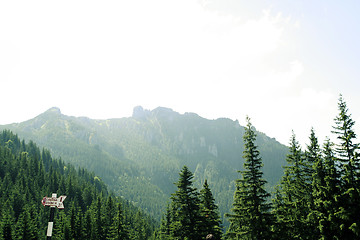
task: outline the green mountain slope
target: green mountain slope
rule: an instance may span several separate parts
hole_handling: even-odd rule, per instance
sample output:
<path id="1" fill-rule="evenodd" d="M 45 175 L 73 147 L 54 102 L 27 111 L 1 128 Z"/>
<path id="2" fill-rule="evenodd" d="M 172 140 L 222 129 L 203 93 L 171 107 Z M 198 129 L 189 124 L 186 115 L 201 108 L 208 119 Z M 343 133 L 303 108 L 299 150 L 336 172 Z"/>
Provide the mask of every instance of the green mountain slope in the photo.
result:
<path id="1" fill-rule="evenodd" d="M 118 234 L 127 235 L 131 239 L 149 239 L 155 229 L 155 221 L 127 201 L 109 193 L 105 184 L 95 175 L 82 168 L 76 169 L 71 165 L 57 159 L 53 159 L 49 151 L 45 149 L 41 151 L 33 141 L 26 143 L 7 130 L 0 132 L 0 240 L 19 239 L 45 239 L 50 212 L 50 208 L 41 204 L 42 198 L 56 192 L 58 197 L 63 195 L 67 196 L 64 202 L 65 209 L 56 210 L 53 235 L 55 239 L 105 239 L 105 237 L 114 237 Z M 123 224 L 122 228 L 115 224 L 120 222 Z M 115 226 L 119 231 L 114 232 Z"/>
<path id="2" fill-rule="evenodd" d="M 104 182 L 108 184 L 110 189 L 146 210 L 155 217 L 160 218 L 170 194 L 174 191 L 174 183 L 178 177 L 178 173 L 183 165 L 187 165 L 195 175 L 195 184 L 199 188 L 207 178 L 222 214 L 228 211 L 231 205 L 234 191 L 234 181 L 238 176 L 237 171 L 242 169 L 243 163 L 242 155 L 243 149 L 242 136 L 244 132 L 243 127 L 238 122 L 227 119 L 207 120 L 193 113 L 180 114 L 170 109 L 164 108 L 158 108 L 151 111 L 136 107 L 132 117 L 126 118 L 103 120 L 95 120 L 83 117 L 72 117 L 63 115 L 58 108 L 52 108 L 35 118 L 22 123 L 0 126 L 0 129 L 9 129 L 17 133 L 20 137 L 33 140 L 41 146 L 48 148 L 54 156 L 61 157 L 63 161 L 77 165 L 93 171 L 102 178 Z M 264 176 L 269 183 L 269 188 L 275 185 L 281 177 L 288 148 L 258 131 L 257 143 L 264 163 Z"/>

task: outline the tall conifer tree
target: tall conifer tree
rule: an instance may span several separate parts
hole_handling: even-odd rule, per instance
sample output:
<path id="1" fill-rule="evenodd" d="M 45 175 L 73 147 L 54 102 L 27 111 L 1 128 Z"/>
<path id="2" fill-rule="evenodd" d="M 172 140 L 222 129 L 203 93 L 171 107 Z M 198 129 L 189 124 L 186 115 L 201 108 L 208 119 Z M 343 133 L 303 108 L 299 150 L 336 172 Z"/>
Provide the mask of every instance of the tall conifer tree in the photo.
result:
<path id="1" fill-rule="evenodd" d="M 111 226 L 109 231 L 108 238 L 108 239 L 113 240 L 128 240 L 129 238 L 128 234 L 124 221 L 124 217 L 123 212 L 122 205 L 119 201 L 116 205 L 117 209 L 114 213 L 115 215 Z"/>
<path id="2" fill-rule="evenodd" d="M 202 216 L 204 220 L 202 224 L 203 225 L 204 235 L 205 236 L 208 234 L 213 234 L 215 238 L 216 239 L 220 239 L 222 234 L 221 227 L 221 222 L 219 214 L 218 207 L 215 203 L 215 200 L 207 182 L 207 180 L 205 180 L 203 187 L 200 192 L 200 203 Z"/>
<path id="3" fill-rule="evenodd" d="M 160 230 L 160 238 L 161 240 L 165 240 L 170 239 L 170 231 L 172 219 L 172 215 L 170 203 L 169 205 L 168 203 L 165 214 L 162 216 Z"/>
<path id="4" fill-rule="evenodd" d="M 15 238 L 13 230 L 13 223 L 9 212 L 8 211 L 4 211 L 2 214 L 2 221 L 0 225 L 2 228 L 0 232 L 1 234 L 0 239 L 5 239 L 10 240 L 15 239 Z"/>
<path id="5" fill-rule="evenodd" d="M 109 236 L 110 234 L 110 230 L 115 218 L 116 210 L 113 198 L 110 194 L 110 196 L 108 196 L 104 207 L 103 206 L 104 217 L 103 222 L 104 236 Z"/>
<path id="6" fill-rule="evenodd" d="M 336 196 L 338 196 L 339 192 L 339 177 L 335 163 L 335 157 L 332 148 L 332 144 L 328 138 L 327 138 L 323 147 L 322 153 L 322 157 L 314 164 L 313 187 L 314 208 L 312 210 L 313 219 L 315 220 L 316 228 L 318 232 L 317 238 L 326 240 L 331 239 L 339 239 L 339 233 L 337 229 L 337 223 L 335 215 L 335 212 L 338 207 L 336 200 Z"/>
<path id="7" fill-rule="evenodd" d="M 263 166 L 259 151 L 255 143 L 256 139 L 256 134 L 248 116 L 247 119 L 247 124 L 243 138 L 245 146 L 244 148 L 243 157 L 245 161 L 244 166 L 244 171 L 239 171 L 243 177 L 237 180 L 237 189 L 234 195 L 233 214 L 229 214 L 230 227 L 226 235 L 232 239 L 238 239 L 239 237 L 242 239 L 271 239 L 271 215 L 270 213 L 271 205 L 268 201 L 270 194 L 266 192 L 265 188 L 266 180 L 262 179 L 263 173 L 261 170 L 262 166 Z"/>
<path id="8" fill-rule="evenodd" d="M 319 207 L 319 205 L 315 206 L 318 202 L 318 198 L 322 198 L 323 194 L 324 178 L 325 176 L 323 160 L 321 154 L 321 150 L 314 130 L 312 127 L 309 139 L 310 142 L 305 153 L 305 157 L 303 165 L 303 170 L 305 174 L 305 190 L 307 206 L 307 210 L 306 210 L 308 214 L 307 219 L 308 235 L 310 235 L 314 238 L 318 238 L 319 234 L 317 217 L 319 217 L 315 214 L 315 209 Z"/>
<path id="9" fill-rule="evenodd" d="M 279 239 L 302 239 L 307 236 L 310 236 L 307 233 L 307 218 L 308 214 L 307 199 L 307 188 L 305 182 L 305 174 L 302 170 L 303 166 L 303 159 L 304 157 L 299 144 L 294 133 L 293 132 L 290 143 L 289 152 L 286 158 L 287 164 L 284 171 L 284 175 L 278 188 L 274 201 L 274 214 L 276 217 L 276 228 L 280 226 L 283 232 L 280 233 L 278 229 L 274 229 L 279 235 Z"/>
<path id="10" fill-rule="evenodd" d="M 193 175 L 187 167 L 188 166 L 184 166 L 179 175 L 180 176 L 178 182 L 176 183 L 177 191 L 171 196 L 172 202 L 173 219 L 171 223 L 171 237 L 182 240 L 187 239 L 199 239 L 203 238 L 199 223 L 201 222 L 199 193 L 198 193 L 196 188 L 192 186 Z"/>
<path id="11" fill-rule="evenodd" d="M 337 135 L 337 139 L 338 141 L 335 149 L 337 160 L 339 164 L 340 175 L 341 191 L 339 198 L 339 210 L 336 214 L 341 220 L 340 231 L 340 237 L 343 239 L 356 239 L 360 238 L 360 193 L 359 172 L 360 170 L 359 165 L 360 161 L 359 156 L 359 144 L 355 142 L 356 138 L 356 135 L 353 128 L 355 123 L 348 112 L 347 105 L 342 96 L 340 95 L 338 105 L 339 115 L 334 119 L 335 123 L 333 133 Z"/>

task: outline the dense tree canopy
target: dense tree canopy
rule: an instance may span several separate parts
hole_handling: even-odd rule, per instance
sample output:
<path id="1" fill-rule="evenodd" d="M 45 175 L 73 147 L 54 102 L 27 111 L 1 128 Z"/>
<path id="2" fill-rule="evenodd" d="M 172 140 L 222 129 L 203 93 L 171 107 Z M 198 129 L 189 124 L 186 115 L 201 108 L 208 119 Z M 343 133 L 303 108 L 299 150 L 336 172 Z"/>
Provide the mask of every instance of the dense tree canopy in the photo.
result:
<path id="1" fill-rule="evenodd" d="M 340 96 L 338 104 L 339 113 L 334 120 L 333 132 L 337 138 L 332 142 L 328 137 L 321 146 L 316 136 L 315 129 L 311 129 L 306 149 L 302 150 L 294 132 L 291 137 L 282 178 L 276 187 L 271 199 L 263 173 L 262 153 L 257 146 L 257 135 L 248 117 L 243 136 L 243 168 L 237 170 L 241 175 L 239 179 L 234 179 L 235 189 L 231 212 L 225 214 L 231 225 L 223 229 L 217 201 L 214 196 L 210 186 L 218 186 L 204 178 L 195 176 L 201 166 L 197 165 L 195 175 L 187 165 L 182 168 L 169 202 L 162 216 L 160 227 L 151 217 L 135 206 L 136 203 L 127 201 L 108 190 L 100 177 L 82 168 L 77 169 L 59 159 L 53 159 L 49 151 L 45 149 L 40 150 L 32 140 L 26 143 L 7 129 L 0 133 L 0 240 L 23 239 L 44 239 L 46 231 L 50 208 L 41 206 L 41 199 L 54 193 L 67 196 L 64 210 L 56 210 L 53 239 L 91 239 L 192 240 L 205 239 L 206 235 L 211 234 L 217 239 L 324 239 L 360 239 L 360 169 L 359 146 L 354 129 L 354 124 L 344 99 Z M 195 186 L 203 186 L 199 191 Z"/>
<path id="2" fill-rule="evenodd" d="M 32 141 L 27 144 L 9 131 L 3 131 L 0 135 L 0 240 L 21 239 L 45 239 L 50 208 L 42 206 L 41 201 L 44 196 L 49 196 L 53 193 L 67 196 L 64 210 L 57 210 L 55 215 L 53 235 L 53 239 L 148 239 L 152 236 L 156 223 L 148 216 L 128 202 L 109 194 L 106 187 L 99 177 L 80 168 L 76 170 L 73 166 L 64 164 L 61 160 L 53 159 L 47 149 L 41 151 Z"/>
<path id="3" fill-rule="evenodd" d="M 0 125 L 0 130 L 9 129 L 28 141 L 32 139 L 39 146 L 50 149 L 53 157 L 60 158 L 65 162 L 81 167 L 93 172 L 107 184 L 108 189 L 139 206 L 156 219 L 161 220 L 161 214 L 166 207 L 169 196 L 175 191 L 176 187 L 173 183 L 177 180 L 179 172 L 184 165 L 188 166 L 194 174 L 194 186 L 200 189 L 206 178 L 210 185 L 222 216 L 231 208 L 234 189 L 233 180 L 238 176 L 236 171 L 242 168 L 242 154 L 243 148 L 242 137 L 244 129 L 239 122 L 224 118 L 213 120 L 203 118 L 193 113 L 180 114 L 167 108 L 158 108 L 151 111 L 140 109 L 134 110 L 133 117 L 103 120 L 68 116 L 61 113 L 59 109 L 52 108 L 36 117 L 27 121 L 16 124 Z M 286 147 L 263 133 L 258 132 L 257 142 L 263 158 L 264 166 L 264 174 L 270 187 L 275 185 L 282 176 L 281 166 L 285 163 Z M 225 227 L 229 224 L 226 220 L 222 218 Z"/>
<path id="4" fill-rule="evenodd" d="M 219 238 L 221 237 L 221 223 L 218 211 L 218 208 L 213 197 L 212 193 L 206 180 L 202 188 L 199 193 L 196 188 L 193 187 L 193 174 L 185 165 L 179 174 L 179 180 L 175 183 L 177 187 L 176 192 L 172 194 L 171 201 L 168 207 L 165 215 L 162 221 L 160 239 L 178 239 L 182 240 L 189 239 L 204 239 L 206 235 L 211 234 Z"/>

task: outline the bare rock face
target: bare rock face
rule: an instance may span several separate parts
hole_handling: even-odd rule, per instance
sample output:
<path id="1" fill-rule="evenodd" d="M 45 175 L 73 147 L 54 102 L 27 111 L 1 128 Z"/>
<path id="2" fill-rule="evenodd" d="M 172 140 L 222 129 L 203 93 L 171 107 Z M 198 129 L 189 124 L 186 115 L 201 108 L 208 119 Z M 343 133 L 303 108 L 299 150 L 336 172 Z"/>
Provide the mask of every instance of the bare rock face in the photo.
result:
<path id="1" fill-rule="evenodd" d="M 143 120 L 147 118 L 149 116 L 150 112 L 149 110 L 144 110 L 142 106 L 136 106 L 135 108 L 134 106 L 132 117 L 136 119 Z"/>

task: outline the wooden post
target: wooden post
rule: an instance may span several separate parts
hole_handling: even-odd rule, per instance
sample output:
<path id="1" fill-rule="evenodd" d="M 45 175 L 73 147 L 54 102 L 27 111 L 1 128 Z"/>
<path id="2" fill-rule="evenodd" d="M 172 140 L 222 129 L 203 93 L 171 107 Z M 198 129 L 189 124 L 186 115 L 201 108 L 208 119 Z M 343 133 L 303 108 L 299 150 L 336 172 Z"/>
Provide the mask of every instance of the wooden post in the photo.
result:
<path id="1" fill-rule="evenodd" d="M 53 227 L 54 219 L 55 210 L 55 206 L 51 206 L 50 209 L 50 216 L 48 224 L 47 233 L 47 240 L 51 240 Z M 55 194 L 52 194 L 52 198 L 56 198 L 57 196 L 56 192 Z"/>

